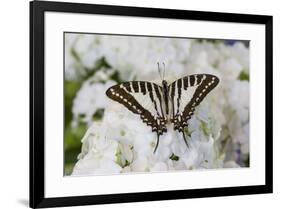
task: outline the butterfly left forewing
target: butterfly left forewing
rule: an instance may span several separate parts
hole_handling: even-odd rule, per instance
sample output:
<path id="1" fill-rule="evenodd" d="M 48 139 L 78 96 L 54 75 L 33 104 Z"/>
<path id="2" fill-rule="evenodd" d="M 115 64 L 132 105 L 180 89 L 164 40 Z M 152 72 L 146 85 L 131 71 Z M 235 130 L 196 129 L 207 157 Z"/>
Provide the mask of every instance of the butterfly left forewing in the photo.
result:
<path id="1" fill-rule="evenodd" d="M 111 87 L 106 91 L 106 95 L 113 100 L 118 102 L 123 105 L 129 110 L 134 113 L 139 115 L 144 123 L 152 128 L 152 131 L 157 133 L 158 136 L 162 135 L 163 133 L 167 131 L 166 127 L 166 123 L 167 119 L 163 113 L 163 97 L 161 93 L 162 88 L 156 84 L 150 82 L 140 81 L 131 81 L 129 82 L 125 82 Z"/>

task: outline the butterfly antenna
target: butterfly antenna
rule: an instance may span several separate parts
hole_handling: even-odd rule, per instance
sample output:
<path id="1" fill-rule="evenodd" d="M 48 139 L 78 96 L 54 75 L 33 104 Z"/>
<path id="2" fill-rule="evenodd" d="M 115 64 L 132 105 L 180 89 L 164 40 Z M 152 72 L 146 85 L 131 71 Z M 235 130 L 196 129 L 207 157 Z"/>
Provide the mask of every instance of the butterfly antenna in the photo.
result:
<path id="1" fill-rule="evenodd" d="M 165 63 L 163 61 L 163 68 L 164 66 L 163 75 L 163 79 L 161 80 L 164 80 L 165 76 Z"/>
<path id="2" fill-rule="evenodd" d="M 189 146 L 186 138 L 185 135 L 184 131 L 182 131 L 183 136 L 184 140 L 185 143 L 188 148 L 189 148 Z"/>
<path id="3" fill-rule="evenodd" d="M 158 68 L 158 72 L 161 79 L 162 79 L 161 74 L 160 66 L 159 62 L 157 62 Z"/>
<path id="4" fill-rule="evenodd" d="M 152 153 L 155 153 L 158 147 L 159 143 L 159 134 L 157 134 L 157 140 L 156 145 L 154 149 L 154 152 Z"/>

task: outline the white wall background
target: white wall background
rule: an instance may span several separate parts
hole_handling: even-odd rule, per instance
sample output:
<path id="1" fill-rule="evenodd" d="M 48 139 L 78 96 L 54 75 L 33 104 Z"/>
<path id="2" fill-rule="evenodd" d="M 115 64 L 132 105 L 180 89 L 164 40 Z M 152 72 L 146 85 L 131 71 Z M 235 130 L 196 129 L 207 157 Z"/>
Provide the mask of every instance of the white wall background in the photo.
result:
<path id="1" fill-rule="evenodd" d="M 18 0 L 12 1 L 2 1 L 0 8 L 0 21 L 1 25 L 0 44 L 0 137 L 0 208 L 27 208 L 28 204 L 28 175 L 29 118 L 29 18 L 29 5 L 28 1 Z M 278 1 L 274 0 L 253 1 L 237 0 L 226 1 L 222 0 L 203 1 L 203 0 L 190 1 L 184 0 L 161 0 L 144 0 L 140 1 L 134 0 L 121 0 L 117 1 L 111 0 L 71 0 L 74 2 L 81 2 L 107 4 L 113 4 L 133 6 L 156 7 L 193 10 L 225 12 L 262 14 L 274 16 L 274 130 L 274 194 L 211 198 L 153 202 L 106 205 L 95 206 L 77 207 L 75 208 L 96 208 L 107 209 L 120 208 L 124 209 L 129 208 L 179 208 L 225 208 L 229 209 L 236 208 L 278 208 L 277 204 L 281 204 L 281 164 L 279 160 L 281 157 L 280 151 L 281 145 L 281 131 L 280 127 L 281 121 L 281 95 L 278 91 L 281 87 L 281 7 Z"/>

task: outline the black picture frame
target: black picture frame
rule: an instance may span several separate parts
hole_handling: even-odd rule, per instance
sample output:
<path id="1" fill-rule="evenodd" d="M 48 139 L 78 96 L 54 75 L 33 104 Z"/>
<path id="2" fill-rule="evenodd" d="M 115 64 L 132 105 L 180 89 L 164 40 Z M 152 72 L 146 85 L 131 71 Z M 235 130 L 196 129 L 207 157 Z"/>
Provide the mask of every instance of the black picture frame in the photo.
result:
<path id="1" fill-rule="evenodd" d="M 209 12 L 178 10 L 151 8 L 117 6 L 56 2 L 34 1 L 30 3 L 30 207 L 35 208 L 84 205 L 146 201 L 164 200 L 221 196 L 244 195 L 248 194 L 273 193 L 273 99 L 273 40 L 273 17 L 261 15 L 240 14 Z M 266 62 L 265 65 L 266 75 L 265 79 L 266 85 L 266 119 L 265 136 L 266 142 L 265 151 L 266 155 L 265 176 L 265 185 L 246 186 L 236 187 L 227 187 L 203 189 L 180 190 L 174 191 L 165 191 L 138 193 L 115 194 L 103 195 L 45 198 L 44 187 L 44 117 L 45 119 L 44 106 L 45 102 L 44 97 L 44 13 L 47 11 L 96 14 L 123 16 L 134 16 L 152 18 L 162 18 L 213 21 L 261 24 L 265 25 L 266 36 L 265 57 Z"/>

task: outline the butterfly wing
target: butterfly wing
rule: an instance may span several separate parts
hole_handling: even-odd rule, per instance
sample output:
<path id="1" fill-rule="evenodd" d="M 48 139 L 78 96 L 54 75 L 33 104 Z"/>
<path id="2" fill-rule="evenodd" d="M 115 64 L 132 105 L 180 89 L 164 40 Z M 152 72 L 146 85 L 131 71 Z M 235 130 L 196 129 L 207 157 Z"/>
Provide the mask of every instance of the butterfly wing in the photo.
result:
<path id="1" fill-rule="evenodd" d="M 169 85 L 169 97 L 171 101 L 172 105 L 172 110 L 171 114 L 170 119 L 174 125 L 174 129 L 179 131 L 183 133 L 184 127 L 188 126 L 188 121 L 194 113 L 195 109 L 202 101 L 210 91 L 218 85 L 219 81 L 218 77 L 208 74 L 196 74 L 194 75 L 187 76 L 177 80 Z"/>
<path id="2" fill-rule="evenodd" d="M 166 125 L 167 119 L 163 113 L 163 102 L 162 87 L 156 84 L 150 82 L 140 81 L 132 81 L 130 82 L 125 82 L 111 87 L 106 91 L 106 95 L 113 100 L 118 102 L 125 106 L 129 110 L 134 113 L 139 115 L 144 123 L 151 127 L 153 132 L 157 132 L 158 137 L 167 131 Z"/>

